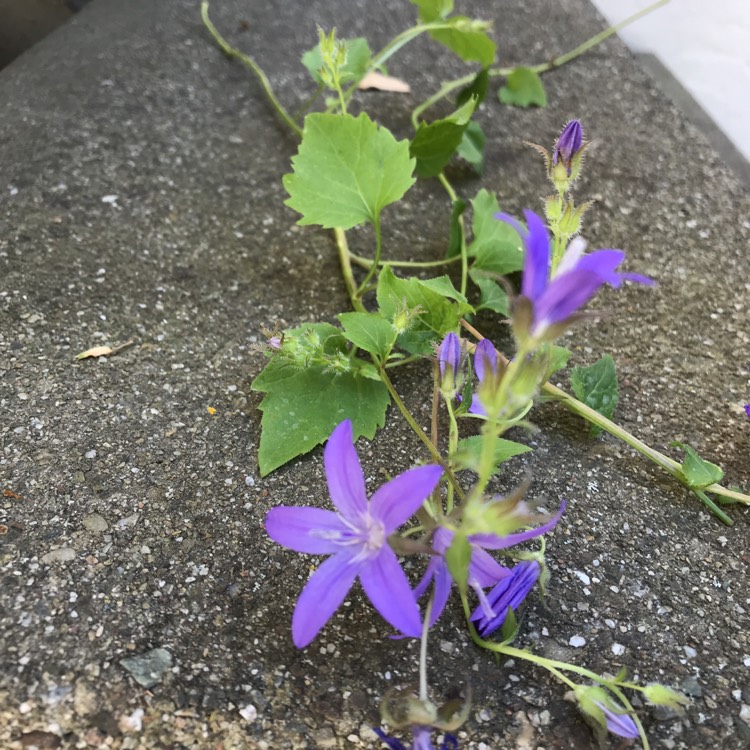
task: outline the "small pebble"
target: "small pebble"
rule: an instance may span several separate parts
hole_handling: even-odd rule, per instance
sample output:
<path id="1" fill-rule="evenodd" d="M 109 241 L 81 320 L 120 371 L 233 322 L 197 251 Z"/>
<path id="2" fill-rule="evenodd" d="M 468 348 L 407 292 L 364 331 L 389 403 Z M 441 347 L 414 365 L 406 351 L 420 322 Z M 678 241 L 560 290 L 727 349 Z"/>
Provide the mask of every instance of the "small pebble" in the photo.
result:
<path id="1" fill-rule="evenodd" d="M 569 645 L 575 648 L 579 648 L 585 646 L 586 642 L 585 638 L 578 636 L 572 636 L 569 641 Z"/>
<path id="2" fill-rule="evenodd" d="M 93 532 L 105 532 L 109 527 L 108 523 L 99 513 L 92 513 L 83 518 L 83 524 L 86 529 Z"/>
<path id="3" fill-rule="evenodd" d="M 42 563 L 67 562 L 73 560 L 75 557 L 75 551 L 71 548 L 65 547 L 63 548 L 59 548 L 51 551 L 42 556 L 41 561 Z"/>
<path id="4" fill-rule="evenodd" d="M 239 710 L 239 714 L 249 723 L 252 723 L 257 717 L 257 710 L 255 706 L 251 704 L 249 704 L 243 708 Z"/>

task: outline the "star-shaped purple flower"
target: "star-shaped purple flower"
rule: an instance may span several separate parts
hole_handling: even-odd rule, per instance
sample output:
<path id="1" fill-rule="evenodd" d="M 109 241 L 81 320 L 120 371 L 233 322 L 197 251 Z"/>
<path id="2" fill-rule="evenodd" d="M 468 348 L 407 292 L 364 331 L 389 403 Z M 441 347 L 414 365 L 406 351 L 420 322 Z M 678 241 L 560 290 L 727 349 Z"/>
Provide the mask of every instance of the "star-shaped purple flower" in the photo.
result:
<path id="1" fill-rule="evenodd" d="M 487 551 L 505 549 L 538 537 L 553 529 L 559 520 L 565 508 L 564 500 L 559 511 L 546 523 L 534 529 L 512 533 L 504 536 L 498 536 L 494 534 L 473 534 L 468 537 L 471 547 L 471 556 L 468 574 L 468 585 L 472 587 L 479 600 L 479 607 L 488 622 L 502 613 L 495 609 L 482 589 L 495 585 L 513 575 L 513 571 L 499 564 Z M 453 540 L 453 531 L 442 527 L 437 529 L 433 536 L 432 546 L 435 553 L 431 558 L 424 575 L 414 591 L 414 596 L 419 599 L 427 589 L 430 582 L 434 582 L 433 598 L 429 624 L 431 628 L 442 613 L 446 605 L 452 584 L 452 579 L 444 555 Z M 507 613 L 507 605 L 501 611 Z"/>
<path id="2" fill-rule="evenodd" d="M 407 578 L 388 542 L 388 536 L 413 515 L 436 486 L 442 474 L 442 467 L 430 465 L 409 470 L 379 488 L 368 503 L 363 473 L 353 443 L 351 422 L 347 420 L 336 426 L 324 450 L 324 462 L 330 497 L 336 507 L 336 512 L 319 508 L 282 506 L 268 512 L 265 530 L 274 541 L 298 552 L 332 555 L 314 572 L 301 593 L 293 615 L 292 632 L 295 645 L 302 649 L 312 641 L 341 604 L 358 576 L 368 598 L 387 622 L 407 636 L 421 636 L 420 614 Z"/>
<path id="3" fill-rule="evenodd" d="M 556 270 L 554 277 L 550 281 L 551 263 L 551 247 L 550 238 L 543 220 L 534 211 L 524 210 L 528 229 L 524 229 L 520 223 L 510 215 L 502 213 L 496 214 L 496 218 L 513 226 L 522 238 L 525 250 L 522 284 L 522 295 L 532 303 L 533 314 L 530 334 L 535 337 L 541 336 L 551 326 L 568 323 L 578 311 L 590 301 L 604 284 L 618 287 L 626 280 L 649 285 L 653 284 L 652 280 L 639 274 L 621 273 L 616 270 L 626 257 L 622 250 L 602 249 L 584 255 L 585 241 L 580 238 L 574 239 L 568 247 Z"/>

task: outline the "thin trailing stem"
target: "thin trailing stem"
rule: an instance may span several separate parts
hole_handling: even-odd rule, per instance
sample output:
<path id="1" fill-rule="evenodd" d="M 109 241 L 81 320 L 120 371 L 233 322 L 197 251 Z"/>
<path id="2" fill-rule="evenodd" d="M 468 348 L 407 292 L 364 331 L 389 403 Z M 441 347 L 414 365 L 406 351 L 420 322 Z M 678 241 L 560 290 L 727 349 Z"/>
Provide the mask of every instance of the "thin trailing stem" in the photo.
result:
<path id="1" fill-rule="evenodd" d="M 365 309 L 358 295 L 357 285 L 353 275 L 348 244 L 345 232 L 342 228 L 337 227 L 333 230 L 338 252 L 342 275 L 352 307 L 359 312 L 365 312 Z"/>
<path id="2" fill-rule="evenodd" d="M 211 21 L 208 14 L 209 2 L 203 0 L 201 7 L 201 17 L 204 25 L 215 41 L 226 55 L 238 59 L 251 69 L 259 81 L 270 102 L 278 114 L 297 136 L 302 136 L 302 129 L 295 121 L 283 106 L 274 94 L 272 87 L 265 73 L 252 58 L 233 47 L 222 37 Z"/>
<path id="3" fill-rule="evenodd" d="M 551 383 L 546 383 L 541 388 L 542 393 L 559 401 L 571 411 L 623 441 L 655 463 L 672 476 L 693 491 L 686 482 L 682 469 L 681 464 L 648 445 L 623 428 L 597 412 L 585 404 Z M 717 483 L 702 489 L 702 494 L 709 493 L 716 494 L 741 503 L 750 504 L 750 496 L 725 488 Z M 460 324 L 478 340 L 482 340 L 484 336 L 463 319 Z M 732 525 L 732 520 L 714 504 L 712 512 L 716 513 L 726 525 Z M 508 360 L 498 351 L 499 359 L 507 364 Z"/>
<path id="4" fill-rule="evenodd" d="M 462 295 L 466 295 L 468 276 L 468 252 L 465 235 L 465 226 L 462 214 L 458 219 L 460 234 L 460 251 L 459 256 L 461 263 L 461 283 L 460 290 Z M 453 204 L 454 204 L 460 199 L 452 185 L 442 171 L 439 176 L 439 180 L 443 186 Z"/>
<path id="5" fill-rule="evenodd" d="M 542 74 L 558 68 L 580 56 L 618 32 L 646 15 L 667 4 L 670 0 L 659 0 L 620 22 L 593 36 L 575 48 L 544 63 L 530 66 L 531 70 L 538 74 Z M 468 85 L 475 79 L 474 73 L 443 83 L 438 91 L 413 110 L 411 117 L 414 128 L 418 126 L 419 117 L 428 109 L 455 91 Z M 507 77 L 516 67 L 499 67 L 489 69 L 488 73 L 490 77 Z"/>
<path id="6" fill-rule="evenodd" d="M 387 264 L 392 267 L 409 268 L 429 268 L 440 267 L 458 262 L 462 259 L 458 256 L 445 259 L 432 261 L 403 261 L 393 260 L 381 261 L 376 265 L 381 267 Z M 374 260 L 350 252 L 351 261 L 357 265 L 368 270 L 372 268 L 375 264 Z"/>
<path id="7" fill-rule="evenodd" d="M 373 222 L 376 244 L 374 257 L 371 266 L 357 292 L 357 296 L 360 300 L 368 288 L 370 282 L 375 274 L 380 263 L 381 252 L 382 248 L 382 239 L 380 219 L 377 215 Z"/>

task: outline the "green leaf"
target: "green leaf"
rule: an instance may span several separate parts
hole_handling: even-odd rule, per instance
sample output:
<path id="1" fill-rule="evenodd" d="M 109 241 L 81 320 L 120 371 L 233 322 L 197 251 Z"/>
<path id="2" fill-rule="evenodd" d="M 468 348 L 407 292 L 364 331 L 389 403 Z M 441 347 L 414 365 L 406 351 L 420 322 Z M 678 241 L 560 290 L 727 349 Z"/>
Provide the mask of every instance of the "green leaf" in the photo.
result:
<path id="1" fill-rule="evenodd" d="M 495 281 L 483 275 L 481 271 L 471 270 L 469 275 L 473 282 L 479 287 L 480 293 L 479 304 L 474 308 L 478 311 L 485 309 L 498 313 L 506 317 L 509 317 L 509 301 L 506 293 L 502 287 Z"/>
<path id="2" fill-rule="evenodd" d="M 480 63 L 483 68 L 488 68 L 494 62 L 496 51 L 496 46 L 493 40 L 487 35 L 486 30 L 489 26 L 487 22 L 473 20 L 463 16 L 454 16 L 449 19 L 452 28 L 435 30 L 430 32 L 431 37 L 451 50 L 466 62 L 476 61 Z"/>
<path id="3" fill-rule="evenodd" d="M 411 0 L 412 3 L 418 7 L 420 20 L 424 23 L 430 23 L 447 17 L 453 12 L 454 4 L 454 0 Z"/>
<path id="4" fill-rule="evenodd" d="M 725 474 L 720 467 L 713 463 L 701 458 L 693 448 L 686 444 L 676 441 L 670 445 L 678 447 L 685 451 L 686 457 L 682 465 L 682 472 L 689 487 L 693 489 L 702 490 L 712 484 L 720 482 Z"/>
<path id="5" fill-rule="evenodd" d="M 572 353 L 570 350 L 565 347 L 556 345 L 552 345 L 549 350 L 549 363 L 544 378 L 544 382 L 546 382 L 551 378 L 553 374 L 562 369 L 566 366 Z"/>
<path id="6" fill-rule="evenodd" d="M 293 173 L 285 175 L 283 181 L 289 197 L 284 204 L 302 214 L 299 225 L 318 224 L 326 228 L 340 227 L 347 229 L 367 221 L 376 223 L 382 208 L 400 199 L 414 183 L 413 173 L 415 161 L 408 156 L 408 141 L 397 141 L 387 129 L 377 126 L 364 112 L 358 116 L 316 113 L 306 116 L 302 141 L 296 156 L 292 158 Z"/>
<path id="7" fill-rule="evenodd" d="M 466 591 L 468 580 L 469 567 L 472 553 L 471 546 L 467 538 L 463 534 L 455 533 L 450 546 L 446 551 L 444 556 L 446 564 L 451 575 L 462 593 Z"/>
<path id="8" fill-rule="evenodd" d="M 534 106 L 543 107 L 547 106 L 547 98 L 545 90 L 539 75 L 531 69 L 526 67 L 517 67 L 507 76 L 505 85 L 498 90 L 498 97 L 501 103 L 524 108 Z"/>
<path id="9" fill-rule="evenodd" d="M 485 135 L 479 123 L 470 121 L 463 133 L 462 139 L 456 151 L 457 155 L 469 163 L 480 176 L 483 172 L 484 160 L 483 152 L 485 141 Z"/>
<path id="10" fill-rule="evenodd" d="M 345 83 L 359 80 L 363 77 L 372 54 L 366 38 L 356 38 L 349 40 L 336 40 L 346 46 L 346 62 L 340 69 L 340 83 Z M 301 59 L 303 65 L 318 84 L 323 84 L 319 72 L 323 65 L 323 57 L 320 45 L 316 45 L 315 47 L 305 52 Z"/>
<path id="11" fill-rule="evenodd" d="M 342 324 L 346 338 L 361 349 L 382 358 L 387 356 L 396 339 L 396 333 L 390 322 L 378 314 L 357 312 L 338 314 L 338 319 Z"/>
<path id="12" fill-rule="evenodd" d="M 588 406 L 609 419 L 613 416 L 618 400 L 618 386 L 614 360 L 610 355 L 606 355 L 589 367 L 577 366 L 571 372 L 570 378 L 571 386 L 577 399 L 583 402 Z M 590 434 L 595 437 L 602 429 L 593 424 Z"/>
<path id="13" fill-rule="evenodd" d="M 458 444 L 457 451 L 451 456 L 451 461 L 457 468 L 470 470 L 478 472 L 483 446 L 483 439 L 481 435 L 461 439 Z M 496 438 L 494 449 L 494 471 L 502 463 L 515 456 L 531 451 L 531 447 L 502 438 Z"/>
<path id="14" fill-rule="evenodd" d="M 355 439 L 362 435 L 371 440 L 377 428 L 384 426 L 386 409 L 390 399 L 385 385 L 380 381 L 355 373 L 334 374 L 318 366 L 300 370 L 274 357 L 252 385 L 252 389 L 266 393 L 259 407 L 262 412 L 260 445 L 258 454 L 260 474 L 265 476 L 278 467 L 327 440 L 334 428 L 345 419 L 352 419 Z"/>
<path id="15" fill-rule="evenodd" d="M 495 194 L 482 188 L 472 202 L 473 213 L 472 226 L 474 238 L 468 248 L 468 256 L 476 258 L 473 267 L 487 272 L 503 275 L 520 270 L 523 265 L 523 256 L 520 237 L 511 226 L 496 219 L 495 215 L 500 210 Z"/>
<path id="16" fill-rule="evenodd" d="M 434 177 L 440 173 L 460 144 L 465 130 L 476 107 L 477 99 L 471 99 L 447 118 L 435 121 L 429 124 L 421 122 L 410 146 L 410 155 L 416 159 L 416 174 L 420 177 Z"/>
<path id="17" fill-rule="evenodd" d="M 489 80 L 489 70 L 485 68 L 479 72 L 468 86 L 460 90 L 456 98 L 456 106 L 459 107 L 472 98 L 477 98 L 477 107 L 485 98 L 488 90 Z"/>
<path id="18" fill-rule="evenodd" d="M 445 296 L 447 286 L 443 280 L 435 279 L 425 282 L 415 278 L 403 279 L 396 277 L 390 267 L 386 265 L 380 273 L 377 290 L 377 299 L 381 315 L 391 321 L 406 307 L 410 311 L 416 311 L 411 328 L 399 336 L 398 342 L 401 347 L 413 354 L 431 354 L 433 350 L 433 343 L 457 327 L 462 316 L 473 311 L 472 307 L 463 301 L 455 301 L 455 295 L 461 296 L 454 289 L 451 294 L 454 300 Z"/>
<path id="19" fill-rule="evenodd" d="M 519 629 L 519 624 L 514 610 L 509 606 L 507 610 L 506 616 L 500 631 L 502 645 L 510 645 L 515 639 Z"/>
<path id="20" fill-rule="evenodd" d="M 436 292 L 457 302 L 467 304 L 467 298 L 456 289 L 451 279 L 446 275 L 426 280 L 419 280 L 420 284 Z"/>
<path id="21" fill-rule="evenodd" d="M 453 202 L 450 219 L 450 231 L 448 248 L 446 252 L 446 258 L 450 258 L 459 255 L 461 250 L 462 231 L 461 224 L 459 220 L 468 205 L 460 198 Z"/>

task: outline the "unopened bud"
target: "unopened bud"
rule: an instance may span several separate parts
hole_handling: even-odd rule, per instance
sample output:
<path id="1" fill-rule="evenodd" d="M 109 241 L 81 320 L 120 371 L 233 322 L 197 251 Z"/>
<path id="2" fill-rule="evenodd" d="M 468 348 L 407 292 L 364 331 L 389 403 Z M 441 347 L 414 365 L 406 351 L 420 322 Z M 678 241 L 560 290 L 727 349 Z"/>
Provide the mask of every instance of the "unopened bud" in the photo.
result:
<path id="1" fill-rule="evenodd" d="M 644 696 L 651 704 L 665 706 L 675 709 L 679 709 L 683 706 L 689 704 L 689 700 L 686 696 L 679 692 L 660 684 L 649 684 L 642 691 Z"/>

